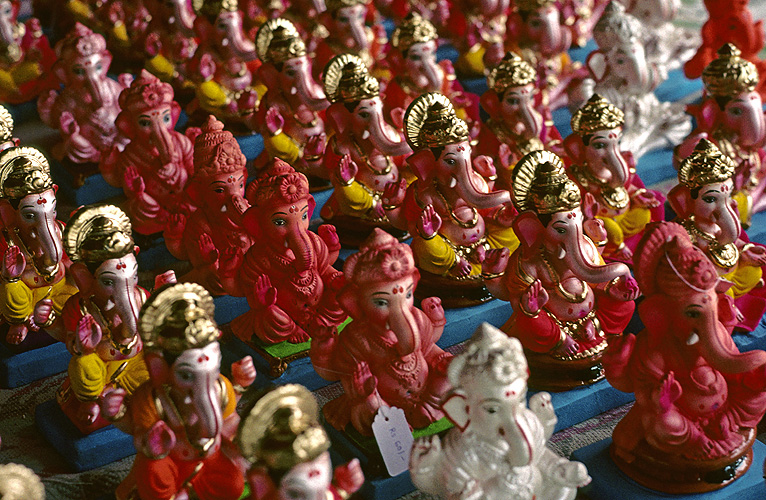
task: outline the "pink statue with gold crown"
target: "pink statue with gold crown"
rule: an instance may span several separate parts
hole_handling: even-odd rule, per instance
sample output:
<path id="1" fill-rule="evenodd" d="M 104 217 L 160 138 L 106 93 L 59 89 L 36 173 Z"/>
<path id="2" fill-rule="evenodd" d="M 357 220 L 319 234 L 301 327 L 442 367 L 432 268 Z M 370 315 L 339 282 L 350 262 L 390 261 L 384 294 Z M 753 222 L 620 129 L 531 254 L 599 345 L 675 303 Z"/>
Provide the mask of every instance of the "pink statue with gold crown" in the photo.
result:
<path id="1" fill-rule="evenodd" d="M 666 493 L 689 494 L 720 489 L 746 472 L 752 460 L 751 448 L 756 434 L 754 429 L 766 411 L 766 352 L 757 350 L 740 354 L 728 330 L 719 319 L 719 277 L 714 265 L 702 250 L 693 245 L 685 229 L 680 224 L 664 222 L 649 227 L 638 248 L 633 262 L 637 280 L 645 297 L 639 307 L 639 314 L 646 328 L 637 335 L 629 334 L 611 339 L 604 361 L 607 379 L 616 389 L 635 393 L 637 401 L 613 431 L 612 458 L 625 474 L 640 484 Z"/>
<path id="2" fill-rule="evenodd" d="M 194 136 L 199 129 L 189 129 L 186 135 L 174 130 L 180 114 L 180 106 L 174 100 L 173 87 L 144 70 L 139 77 L 119 96 L 119 103 L 122 110 L 116 120 L 117 128 L 129 142 L 122 150 L 115 146 L 107 157 L 102 160 L 100 168 L 108 183 L 123 188 L 128 199 L 127 210 L 133 222 L 133 227 L 139 234 L 152 234 L 165 229 L 172 214 L 190 215 L 194 208 L 184 191 L 186 185 L 193 171 L 192 156 L 193 150 L 192 141 L 187 135 Z"/>
<path id="3" fill-rule="evenodd" d="M 18 104 L 32 100 L 45 90 L 54 86 L 49 72 L 56 58 L 37 18 L 29 18 L 24 24 L 17 19 L 21 5 L 20 0 L 1 0 L 0 5 L 0 102 L 12 104 Z"/>
<path id="4" fill-rule="evenodd" d="M 679 161 L 690 154 L 700 138 L 707 138 L 716 144 L 720 151 L 733 160 L 736 166 L 733 178 L 734 182 L 732 196 L 737 202 L 742 225 L 749 227 L 752 214 L 766 209 L 766 167 L 764 160 L 766 156 L 766 116 L 763 111 L 762 99 L 756 90 L 759 82 L 758 72 L 754 64 L 742 58 L 739 49 L 731 44 L 725 44 L 718 52 L 718 57 L 705 68 L 702 76 L 705 92 L 700 106 L 689 106 L 689 111 L 696 119 L 697 127 L 676 150 L 674 160 Z"/>
<path id="5" fill-rule="evenodd" d="M 531 369 L 530 385 L 547 390 L 567 390 L 575 386 L 593 383 L 604 377 L 600 361 L 607 344 L 606 336 L 621 334 L 632 316 L 639 291 L 627 265 L 623 263 L 604 264 L 597 246 L 587 234 L 603 233 L 603 226 L 594 220 L 584 224 L 580 190 L 567 176 L 563 163 L 559 157 L 549 151 L 535 151 L 524 156 L 515 167 L 513 178 L 513 199 L 519 214 L 512 225 L 522 244 L 514 253 L 502 248 L 488 253 L 482 267 L 486 285 L 493 295 L 512 304 L 513 314 L 502 329 L 511 336 L 519 338 L 526 351 Z"/>
<path id="6" fill-rule="evenodd" d="M 436 345 L 443 331 L 446 321 L 440 299 L 436 297 L 423 298 L 420 309 L 414 305 L 414 294 L 419 278 L 411 248 L 377 227 L 373 233 L 361 246 L 359 252 L 349 257 L 344 264 L 345 284 L 338 293 L 338 301 L 353 320 L 338 335 L 314 336 L 311 349 L 311 359 L 317 374 L 328 380 L 341 380 L 345 394 L 323 406 L 323 410 L 328 423 L 343 431 L 350 422 L 361 434 L 372 435 L 372 423 L 381 405 L 402 408 L 410 425 L 415 428 L 424 428 L 443 417 L 440 404 L 449 387 L 446 376 L 446 369 L 452 357 Z"/>
<path id="7" fill-rule="evenodd" d="M 60 90 L 51 90 L 46 94 L 41 95 L 38 101 L 38 109 L 42 122 L 59 131 L 64 140 L 54 148 L 54 155 L 60 159 L 65 159 L 74 164 L 79 173 L 85 174 L 92 173 L 85 164 L 97 164 L 113 145 L 122 146 L 127 142 L 119 137 L 115 121 L 120 110 L 118 99 L 121 92 L 130 85 L 133 76 L 123 73 L 116 82 L 107 76 L 112 57 L 104 38 L 78 22 L 72 31 L 56 45 L 57 60 L 53 69 L 58 80 L 64 87 Z"/>
<path id="8" fill-rule="evenodd" d="M 588 192 L 597 203 L 593 215 L 603 222 L 606 232 L 606 240 L 596 242 L 604 245 L 602 256 L 631 263 L 634 250 L 646 225 L 653 221 L 664 220 L 664 197 L 657 191 L 647 190 L 635 171 L 635 161 L 631 152 L 621 150 L 621 140 L 624 123 L 624 115 L 621 110 L 599 95 L 595 93 L 585 105 L 575 112 L 571 121 L 573 133 L 564 140 L 564 146 L 571 162 L 568 169 L 570 175 L 580 188 L 584 197 Z"/>
<path id="9" fill-rule="evenodd" d="M 193 270 L 183 277 L 184 281 L 192 281 L 202 284 L 213 295 L 225 294 L 223 280 L 233 278 L 232 274 L 241 264 L 243 257 L 254 241 L 241 224 L 241 219 L 250 204 L 244 199 L 247 175 L 246 160 L 232 134 L 223 129 L 223 124 L 210 115 L 207 122 L 203 127 L 202 132 L 195 140 L 194 151 L 194 172 L 186 186 L 186 194 L 196 210 L 189 216 L 181 213 L 173 214 L 164 235 L 168 250 L 177 258 L 191 261 Z"/>
<path id="10" fill-rule="evenodd" d="M 481 96 L 481 106 L 490 117 L 482 126 L 475 151 L 476 155 L 485 155 L 492 158 L 498 172 L 497 186 L 506 189 L 511 189 L 511 176 L 513 168 L 520 158 L 531 151 L 546 149 L 558 153 L 562 152 L 562 139 L 552 120 L 549 109 L 541 104 L 541 95 L 537 88 L 537 73 L 531 65 L 512 52 L 508 52 L 500 63 L 491 69 L 487 77 L 488 90 Z"/>
<path id="11" fill-rule="evenodd" d="M 307 178 L 282 160 L 274 159 L 273 164 L 247 187 L 247 199 L 252 205 L 243 216 L 243 224 L 255 243 L 246 253 L 241 268 L 225 285 L 231 295 L 246 296 L 251 310 L 231 323 L 232 330 L 240 338 L 247 341 L 254 337 L 264 343 L 272 344 L 284 341 L 299 343 L 307 341 L 317 329 L 338 326 L 346 317 L 336 300 L 333 284 L 342 274 L 331 267 L 338 257 L 340 246 L 334 227 L 330 225 L 319 226 L 318 235 L 308 229 L 315 203 L 314 198 L 309 194 Z"/>

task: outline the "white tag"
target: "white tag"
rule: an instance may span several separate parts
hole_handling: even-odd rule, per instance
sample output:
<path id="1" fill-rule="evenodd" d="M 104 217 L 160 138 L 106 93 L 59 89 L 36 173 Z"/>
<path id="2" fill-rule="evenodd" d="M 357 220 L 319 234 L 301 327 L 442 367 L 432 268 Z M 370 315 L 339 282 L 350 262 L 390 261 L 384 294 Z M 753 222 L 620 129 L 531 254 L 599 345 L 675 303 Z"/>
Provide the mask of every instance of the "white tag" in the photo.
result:
<path id="1" fill-rule="evenodd" d="M 373 421 L 372 429 L 387 470 L 390 476 L 394 477 L 408 470 L 410 453 L 414 440 L 403 409 L 395 407 L 381 406 Z"/>

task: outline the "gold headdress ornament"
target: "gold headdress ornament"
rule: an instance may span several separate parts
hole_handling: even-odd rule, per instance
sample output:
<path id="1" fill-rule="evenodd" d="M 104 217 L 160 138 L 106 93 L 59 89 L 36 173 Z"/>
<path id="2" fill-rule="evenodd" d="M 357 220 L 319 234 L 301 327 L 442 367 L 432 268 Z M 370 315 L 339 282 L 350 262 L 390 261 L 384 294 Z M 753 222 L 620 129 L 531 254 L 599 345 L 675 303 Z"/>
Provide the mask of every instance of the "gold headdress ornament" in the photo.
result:
<path id="1" fill-rule="evenodd" d="M 505 56 L 499 64 L 491 69 L 487 78 L 488 87 L 500 95 L 506 90 L 511 87 L 521 87 L 537 81 L 537 73 L 533 67 L 514 52 L 507 52 Z"/>
<path id="2" fill-rule="evenodd" d="M 422 95 L 415 99 L 406 110 L 404 118 L 404 126 L 406 139 L 413 151 L 425 148 L 435 148 L 457 143 L 469 139 L 469 131 L 465 121 L 457 117 L 452 104 L 446 96 L 438 92 L 431 92 Z"/>
<path id="3" fill-rule="evenodd" d="M 539 215 L 554 213 L 579 207 L 581 198 L 579 188 L 567 175 L 562 161 L 556 154 L 543 150 L 527 154 L 519 160 L 513 172 L 512 191 L 513 202 L 520 213 L 529 210 Z"/>
<path id="4" fill-rule="evenodd" d="M 38 194 L 53 188 L 54 184 L 50 175 L 50 167 L 47 159 L 40 151 L 32 147 L 13 147 L 0 152 L 0 197 L 8 199 L 20 199 L 30 194 Z"/>
<path id="5" fill-rule="evenodd" d="M 100 263 L 110 259 L 120 258 L 134 251 L 134 241 L 132 237 L 132 228 L 129 217 L 119 208 L 113 205 L 90 205 L 78 209 L 71 217 L 63 233 L 63 242 L 65 251 L 72 261 L 82 261 L 92 263 Z"/>
<path id="6" fill-rule="evenodd" d="M 741 51 L 733 44 L 727 43 L 718 50 L 718 58 L 712 61 L 704 70 L 702 74 L 702 81 L 708 94 L 718 97 L 733 97 L 745 91 L 753 91 L 759 82 L 759 74 L 754 64 L 740 57 Z"/>
<path id="7" fill-rule="evenodd" d="M 278 18 L 270 20 L 261 26 L 257 33 L 255 41 L 258 57 L 265 63 L 281 64 L 290 59 L 306 55 L 306 47 L 295 26 L 289 20 L 282 18 Z"/>
<path id="8" fill-rule="evenodd" d="M 222 11 L 234 12 L 238 10 L 238 0 L 192 0 L 192 7 L 196 13 L 210 17 L 216 18 Z"/>
<path id="9" fill-rule="evenodd" d="M 557 0 L 516 0 L 515 4 L 519 11 L 530 12 L 555 4 Z"/>
<path id="10" fill-rule="evenodd" d="M 340 9 L 345 7 L 349 7 L 357 5 L 367 5 L 371 0 L 326 0 L 325 3 L 327 12 L 334 12 Z"/>
<path id="11" fill-rule="evenodd" d="M 615 1 L 611 1 L 606 7 L 593 29 L 593 37 L 600 49 L 608 51 L 630 44 L 641 38 L 643 28 L 640 21 L 632 15 L 627 13 L 624 6 Z"/>
<path id="12" fill-rule="evenodd" d="M 329 449 L 330 443 L 328 436 L 319 422 L 319 407 L 312 393 L 302 385 L 288 384 L 273 389 L 258 400 L 239 426 L 237 438 L 238 446 L 243 457 L 255 465 L 264 466 L 269 470 L 286 471 L 299 464 L 311 461 Z"/>
<path id="13" fill-rule="evenodd" d="M 426 43 L 430 41 L 438 39 L 438 35 L 436 29 L 432 23 L 415 12 L 411 12 L 393 32 L 391 40 L 392 46 L 405 53 L 411 46 L 417 43 Z"/>
<path id="14" fill-rule="evenodd" d="M 331 103 L 344 102 L 354 102 L 379 96 L 379 84 L 377 79 L 370 75 L 364 62 L 360 57 L 350 54 L 343 54 L 334 57 L 325 67 L 323 82 L 326 96 Z"/>
<path id="15" fill-rule="evenodd" d="M 679 166 L 678 177 L 680 183 L 690 189 L 695 189 L 707 184 L 723 182 L 731 178 L 734 174 L 736 166 L 732 159 L 721 152 L 715 144 L 706 139 L 700 139 L 694 150 Z"/>
<path id="16" fill-rule="evenodd" d="M 9 111 L 4 106 L 0 105 L 0 141 L 10 141 L 13 136 L 14 123 L 13 118 Z"/>
<path id="17" fill-rule="evenodd" d="M 179 355 L 189 349 L 202 348 L 218 339 L 219 331 L 214 319 L 214 302 L 208 291 L 203 287 L 194 283 L 177 283 L 167 285 L 156 291 L 143 305 L 139 318 L 139 333 L 147 349 L 158 351 L 167 351 L 172 354 Z"/>
<path id="18" fill-rule="evenodd" d="M 571 118 L 571 127 L 574 133 L 581 136 L 604 130 L 615 129 L 624 125 L 624 115 L 623 111 L 598 94 L 593 94 L 586 104 L 576 111 Z"/>

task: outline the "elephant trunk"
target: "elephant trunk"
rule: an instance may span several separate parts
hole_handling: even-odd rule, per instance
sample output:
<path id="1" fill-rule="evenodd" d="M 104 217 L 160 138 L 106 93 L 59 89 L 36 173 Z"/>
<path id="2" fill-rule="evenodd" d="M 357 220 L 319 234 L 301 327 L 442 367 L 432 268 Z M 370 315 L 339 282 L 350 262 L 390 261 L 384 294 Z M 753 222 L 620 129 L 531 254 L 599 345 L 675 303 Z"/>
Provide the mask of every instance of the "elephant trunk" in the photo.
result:
<path id="1" fill-rule="evenodd" d="M 115 315 L 119 317 L 120 327 L 114 332 L 115 336 L 114 340 L 118 343 L 122 343 L 134 339 L 138 331 L 137 326 L 139 312 L 142 304 L 139 299 L 139 292 L 128 280 L 124 284 L 124 289 L 120 289 L 119 295 L 114 295 L 112 299 L 115 304 Z"/>
<path id="2" fill-rule="evenodd" d="M 528 106 L 522 106 L 520 113 L 520 122 L 524 127 L 523 137 L 527 140 L 538 137 L 542 128 L 542 116 L 533 109 L 531 104 Z"/>
<path id="3" fill-rule="evenodd" d="M 235 53 L 241 57 L 249 59 L 252 58 L 255 53 L 255 46 L 253 42 L 246 38 L 245 34 L 244 34 L 240 23 L 236 28 L 232 26 L 228 33 L 230 43 Z"/>
<path id="4" fill-rule="evenodd" d="M 311 75 L 309 65 L 307 64 L 302 67 L 302 71 L 295 77 L 295 82 L 296 90 L 301 99 L 301 101 L 313 111 L 319 111 L 327 108 L 329 103 L 323 90 L 313 79 Z"/>
<path id="5" fill-rule="evenodd" d="M 186 0 L 173 0 L 173 9 L 174 15 L 179 21 L 179 25 L 180 31 L 184 36 L 189 37 L 194 36 L 194 27 L 195 15 L 191 8 L 190 3 Z"/>
<path id="6" fill-rule="evenodd" d="M 717 315 L 712 313 L 704 331 L 709 335 L 703 335 L 700 340 L 701 348 L 704 352 L 703 356 L 714 369 L 726 374 L 734 374 L 750 372 L 766 364 L 766 352 L 759 350 L 755 350 L 743 353 L 738 352 L 725 328 L 718 320 Z M 724 341 L 726 337 L 728 342 Z"/>
<path id="7" fill-rule="evenodd" d="M 307 230 L 298 227 L 289 233 L 285 243 L 295 256 L 295 271 L 301 273 L 312 269 L 314 265 L 314 252 L 312 243 Z"/>
<path id="8" fill-rule="evenodd" d="M 388 322 L 390 327 L 398 341 L 396 347 L 397 353 L 402 357 L 406 356 L 420 349 L 420 341 L 419 328 L 415 317 L 412 312 L 412 307 L 405 301 L 391 312 Z"/>
<path id="9" fill-rule="evenodd" d="M 201 379 L 200 387 L 194 387 L 193 393 L 189 395 L 191 402 L 189 413 L 186 417 L 186 431 L 188 440 L 190 444 L 201 451 L 206 455 L 213 452 L 213 446 L 222 429 L 223 419 L 221 408 L 219 391 L 218 374 L 214 372 Z"/>
<path id="10" fill-rule="evenodd" d="M 32 241 L 26 242 L 27 248 L 33 257 L 35 266 L 40 273 L 47 276 L 53 276 L 57 270 L 63 254 L 63 247 L 55 218 L 46 213 L 42 219 L 39 227 L 29 233 L 31 237 Z"/>
<path id="11" fill-rule="evenodd" d="M 630 269 L 623 263 L 616 262 L 604 265 L 594 265 L 587 259 L 583 253 L 583 246 L 590 244 L 582 234 L 582 229 L 578 227 L 575 235 L 567 239 L 559 251 L 563 250 L 566 253 L 558 256 L 574 274 L 578 278 L 588 283 L 603 283 L 622 276 L 630 276 Z"/>
<path id="12" fill-rule="evenodd" d="M 458 165 L 455 177 L 456 183 L 454 188 L 460 197 L 473 207 L 480 209 L 494 208 L 510 201 L 510 192 L 503 190 L 489 192 L 487 184 L 474 171 L 469 159 L 463 159 L 462 164 Z"/>
<path id="13" fill-rule="evenodd" d="M 384 154 L 390 156 L 398 156 L 408 154 L 412 151 L 407 143 L 399 137 L 392 137 L 392 135 L 399 135 L 393 130 L 389 130 L 388 126 L 385 122 L 381 112 L 377 112 L 373 118 L 369 121 L 369 130 L 373 144 Z"/>
<path id="14" fill-rule="evenodd" d="M 172 133 L 167 127 L 160 123 L 155 123 L 152 130 L 151 141 L 152 145 L 157 149 L 159 157 L 163 165 L 174 163 L 176 159 Z"/>
<path id="15" fill-rule="evenodd" d="M 423 76 L 424 75 L 427 81 L 427 91 L 441 91 L 442 81 L 441 75 L 437 64 L 435 60 L 427 61 L 422 65 Z"/>
<path id="16" fill-rule="evenodd" d="M 738 132 L 738 142 L 741 146 L 748 147 L 756 147 L 766 145 L 766 117 L 762 109 L 762 101 L 758 99 L 745 100 L 744 113 L 745 116 L 740 119 L 741 126 Z"/>
<path id="17" fill-rule="evenodd" d="M 727 244 L 736 242 L 741 232 L 741 223 L 738 215 L 731 205 L 726 204 L 721 210 L 716 212 L 715 216 L 717 216 L 715 222 L 720 227 L 720 234 L 716 236 L 719 243 Z"/>
<path id="18" fill-rule="evenodd" d="M 8 61 L 12 63 L 20 61 L 22 55 L 19 43 L 14 36 L 14 28 L 16 24 L 11 18 L 0 19 L 0 43 L 3 48 L 3 57 Z"/>
<path id="19" fill-rule="evenodd" d="M 108 103 L 110 92 L 106 87 L 108 84 L 107 79 L 99 73 L 88 74 L 86 82 L 86 89 L 90 95 L 93 103 L 99 108 L 103 107 Z"/>
<path id="20" fill-rule="evenodd" d="M 536 442 L 534 435 L 534 429 L 530 427 L 530 423 L 539 425 L 539 421 L 535 418 L 531 418 L 523 414 L 530 411 L 522 406 L 516 406 L 509 413 L 509 417 L 498 429 L 499 437 L 506 445 L 505 461 L 513 467 L 522 467 L 530 465 L 535 458 L 534 453 Z"/>
<path id="21" fill-rule="evenodd" d="M 352 39 L 355 46 L 356 52 L 360 52 L 368 49 L 368 44 L 369 46 L 366 30 L 363 21 L 355 21 L 350 24 L 351 34 Z M 347 47 L 350 49 L 355 47 Z"/>
<path id="22" fill-rule="evenodd" d="M 625 159 L 621 153 L 617 144 L 613 144 L 610 148 L 605 159 L 604 164 L 612 175 L 611 181 L 609 184 L 614 187 L 623 186 L 627 183 L 629 174 L 629 168 Z"/>

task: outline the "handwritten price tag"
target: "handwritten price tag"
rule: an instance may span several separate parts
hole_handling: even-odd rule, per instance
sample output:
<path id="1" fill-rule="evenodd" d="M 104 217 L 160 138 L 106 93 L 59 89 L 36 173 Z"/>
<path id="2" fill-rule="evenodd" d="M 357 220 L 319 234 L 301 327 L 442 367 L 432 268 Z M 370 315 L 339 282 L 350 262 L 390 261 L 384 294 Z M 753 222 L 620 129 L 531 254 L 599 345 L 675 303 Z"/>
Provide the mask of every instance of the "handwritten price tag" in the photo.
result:
<path id="1" fill-rule="evenodd" d="M 410 453 L 414 440 L 403 410 L 395 407 L 381 406 L 374 419 L 372 429 L 387 470 L 392 477 L 408 470 Z"/>

